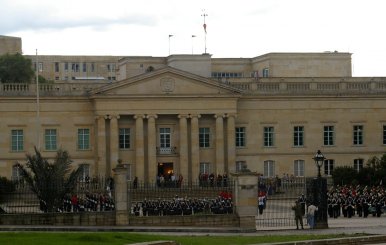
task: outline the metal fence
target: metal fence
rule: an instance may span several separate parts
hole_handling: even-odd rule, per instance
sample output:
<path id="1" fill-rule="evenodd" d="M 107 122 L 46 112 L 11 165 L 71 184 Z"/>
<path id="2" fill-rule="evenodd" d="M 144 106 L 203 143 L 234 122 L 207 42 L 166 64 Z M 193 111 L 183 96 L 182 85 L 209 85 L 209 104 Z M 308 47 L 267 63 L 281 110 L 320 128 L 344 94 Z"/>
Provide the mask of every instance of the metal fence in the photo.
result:
<path id="1" fill-rule="evenodd" d="M 258 201 L 264 201 L 263 209 L 258 209 L 258 214 L 256 218 L 256 223 L 257 227 L 272 227 L 295 226 L 294 212 L 292 208 L 297 200 L 304 194 L 306 194 L 306 178 L 295 178 L 288 179 L 268 178 L 259 178 L 258 197 Z M 305 218 L 304 223 L 305 225 Z"/>
<path id="2" fill-rule="evenodd" d="M 111 178 L 93 178 L 85 180 L 78 181 L 75 188 L 72 192 L 65 195 L 59 205 L 55 206 L 54 210 L 50 211 L 46 208 L 44 200 L 39 200 L 37 194 L 33 192 L 28 184 L 23 181 L 14 181 L 0 187 L 0 213 L 14 214 L 17 213 L 21 214 L 34 213 L 61 212 L 85 212 L 108 211 L 114 210 L 114 184 Z M 41 192 L 50 191 L 56 188 L 55 183 L 53 183 L 49 186 L 45 187 Z"/>
<path id="3" fill-rule="evenodd" d="M 227 180 L 226 182 L 208 181 L 187 182 L 181 183 L 177 181 L 167 181 L 163 183 L 158 182 L 142 183 L 128 183 L 130 214 L 138 216 L 187 215 L 191 215 L 199 213 L 212 214 L 228 214 L 233 213 L 233 207 L 232 196 L 234 185 L 233 180 Z"/>

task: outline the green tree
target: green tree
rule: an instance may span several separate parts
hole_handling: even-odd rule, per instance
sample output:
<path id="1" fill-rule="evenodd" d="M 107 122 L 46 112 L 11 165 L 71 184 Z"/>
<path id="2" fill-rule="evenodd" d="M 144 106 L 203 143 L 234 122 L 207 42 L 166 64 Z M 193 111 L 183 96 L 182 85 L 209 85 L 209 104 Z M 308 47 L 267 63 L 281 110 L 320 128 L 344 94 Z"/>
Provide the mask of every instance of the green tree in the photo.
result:
<path id="1" fill-rule="evenodd" d="M 362 184 L 369 185 L 377 185 L 381 183 L 385 186 L 386 176 L 386 154 L 383 154 L 380 158 L 376 156 L 373 157 L 368 160 L 365 167 L 361 170 L 360 171 L 358 177 Z"/>
<path id="2" fill-rule="evenodd" d="M 38 76 L 39 82 L 39 84 L 49 84 L 54 82 L 52 80 L 48 80 L 44 77 L 40 75 Z"/>
<path id="3" fill-rule="evenodd" d="M 18 53 L 16 54 L 7 54 L 0 56 L 0 82 L 5 83 L 30 83 L 34 75 L 34 72 L 32 68 L 32 64 L 31 60 L 26 58 Z"/>
<path id="4" fill-rule="evenodd" d="M 340 167 L 337 167 L 333 170 L 332 175 L 334 185 L 341 185 L 352 184 L 356 182 L 358 174 L 356 170 L 352 167 L 348 166 L 344 166 Z"/>
<path id="5" fill-rule="evenodd" d="M 27 162 L 25 166 L 19 163 L 18 164 L 21 171 L 21 174 L 32 190 L 40 200 L 41 206 L 45 212 L 53 212 L 62 205 L 63 199 L 65 195 L 72 192 L 76 186 L 76 182 L 81 172 L 81 168 L 72 169 L 71 165 L 72 161 L 67 151 L 62 150 L 58 150 L 52 163 L 49 163 L 47 159 L 43 158 L 40 152 L 35 147 L 35 155 L 27 154 Z"/>

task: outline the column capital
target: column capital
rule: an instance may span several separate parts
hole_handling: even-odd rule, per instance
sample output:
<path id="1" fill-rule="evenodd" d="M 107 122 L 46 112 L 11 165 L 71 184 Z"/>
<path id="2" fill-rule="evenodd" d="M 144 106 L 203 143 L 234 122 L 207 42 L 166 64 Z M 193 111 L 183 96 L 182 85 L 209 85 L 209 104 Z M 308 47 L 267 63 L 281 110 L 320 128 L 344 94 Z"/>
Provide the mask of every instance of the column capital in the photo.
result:
<path id="1" fill-rule="evenodd" d="M 112 114 L 108 115 L 108 119 L 110 119 L 110 120 L 114 118 L 119 119 L 120 119 L 120 115 L 110 115 Z"/>
<path id="2" fill-rule="evenodd" d="M 134 119 L 143 119 L 146 117 L 142 114 L 136 114 L 135 116 L 134 114 Z"/>
<path id="3" fill-rule="evenodd" d="M 222 118 L 226 117 L 225 116 L 225 114 L 216 114 L 215 113 L 214 118 L 216 118 L 216 119 L 221 117 Z"/>
<path id="4" fill-rule="evenodd" d="M 224 116 L 228 118 L 231 117 L 232 117 L 236 118 L 237 116 L 237 114 L 235 113 L 228 113 Z"/>
<path id="5" fill-rule="evenodd" d="M 158 117 L 158 115 L 156 114 L 147 114 L 146 117 L 147 119 L 152 118 L 157 119 Z"/>
<path id="6" fill-rule="evenodd" d="M 189 114 L 189 118 L 195 118 L 196 117 L 197 118 L 201 118 L 201 114 Z"/>
<path id="7" fill-rule="evenodd" d="M 178 117 L 179 119 L 184 118 L 189 118 L 189 115 L 187 114 L 179 114 Z"/>

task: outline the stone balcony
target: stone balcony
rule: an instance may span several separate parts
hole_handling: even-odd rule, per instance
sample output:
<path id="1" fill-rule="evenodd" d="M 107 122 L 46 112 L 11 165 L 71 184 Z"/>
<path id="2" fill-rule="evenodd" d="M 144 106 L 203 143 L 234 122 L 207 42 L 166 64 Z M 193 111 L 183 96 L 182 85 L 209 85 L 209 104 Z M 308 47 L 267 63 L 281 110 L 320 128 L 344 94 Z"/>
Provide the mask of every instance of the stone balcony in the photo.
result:
<path id="1" fill-rule="evenodd" d="M 334 96 L 341 95 L 370 94 L 374 95 L 386 93 L 386 77 L 364 77 L 350 77 L 346 78 L 261 78 L 257 79 L 253 78 L 242 78 L 214 79 L 213 81 L 240 89 L 243 94 L 250 95 L 268 96 L 273 95 L 330 95 Z M 87 96 L 92 89 L 109 84 L 108 82 L 88 83 L 71 83 L 62 82 L 50 84 L 40 84 L 39 96 Z M 0 96 L 36 96 L 36 84 L 10 84 L 0 84 Z"/>

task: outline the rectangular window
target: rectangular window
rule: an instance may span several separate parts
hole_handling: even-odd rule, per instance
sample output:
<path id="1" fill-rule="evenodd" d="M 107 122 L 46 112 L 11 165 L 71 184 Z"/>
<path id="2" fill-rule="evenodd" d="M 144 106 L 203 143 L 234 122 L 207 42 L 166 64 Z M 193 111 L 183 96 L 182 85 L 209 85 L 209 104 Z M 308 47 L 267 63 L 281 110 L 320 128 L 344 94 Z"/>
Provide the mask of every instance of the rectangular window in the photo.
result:
<path id="1" fill-rule="evenodd" d="M 128 180 L 132 180 L 132 165 L 130 164 L 124 164 L 126 171 L 127 169 L 126 175 L 126 179 Z"/>
<path id="2" fill-rule="evenodd" d="M 80 164 L 81 173 L 80 176 L 81 180 L 84 181 L 86 180 L 86 176 L 88 180 L 90 176 L 90 165 L 88 164 Z"/>
<path id="3" fill-rule="evenodd" d="M 304 175 L 304 171 L 305 165 L 304 160 L 295 160 L 294 163 L 294 176 L 297 177 L 303 177 Z"/>
<path id="4" fill-rule="evenodd" d="M 160 148 L 170 148 L 171 146 L 171 129 L 169 128 L 160 128 Z"/>
<path id="5" fill-rule="evenodd" d="M 203 174 L 209 174 L 210 172 L 210 164 L 207 162 L 201 162 L 200 165 L 200 175 Z"/>
<path id="6" fill-rule="evenodd" d="M 363 145 L 363 126 L 361 125 L 354 125 L 353 128 L 353 144 L 356 145 Z"/>
<path id="7" fill-rule="evenodd" d="M 108 71 L 113 72 L 111 71 L 115 71 L 115 64 L 107 64 L 107 67 Z"/>
<path id="8" fill-rule="evenodd" d="M 95 70 L 95 64 L 93 63 L 91 63 L 91 72 L 94 72 Z"/>
<path id="9" fill-rule="evenodd" d="M 82 66 L 82 70 L 83 72 L 87 72 L 87 63 L 83 63 Z"/>
<path id="10" fill-rule="evenodd" d="M 79 63 L 72 63 L 72 70 L 71 68 L 72 72 L 79 72 Z"/>
<path id="11" fill-rule="evenodd" d="M 324 161 L 324 174 L 330 176 L 331 176 L 334 168 L 334 160 L 330 159 L 328 159 Z"/>
<path id="12" fill-rule="evenodd" d="M 11 130 L 11 147 L 12 151 L 23 151 L 24 149 L 24 141 L 23 130 L 19 129 L 15 129 L 17 130 Z"/>
<path id="13" fill-rule="evenodd" d="M 78 149 L 81 150 L 86 150 L 90 149 L 90 130 L 88 129 L 78 129 Z"/>
<path id="14" fill-rule="evenodd" d="M 56 129 L 45 129 L 45 149 L 48 150 L 56 150 L 57 148 L 57 133 Z"/>
<path id="15" fill-rule="evenodd" d="M 199 146 L 202 148 L 206 148 L 210 147 L 210 128 L 204 127 L 206 128 L 199 128 Z"/>
<path id="16" fill-rule="evenodd" d="M 241 172 L 246 169 L 247 169 L 247 165 L 245 161 L 236 161 L 236 172 Z"/>
<path id="17" fill-rule="evenodd" d="M 246 141 L 245 137 L 246 133 L 246 128 L 244 127 L 236 127 L 235 130 L 235 135 L 236 143 L 235 141 L 236 147 L 245 147 L 246 145 L 245 141 Z"/>
<path id="18" fill-rule="evenodd" d="M 264 146 L 268 147 L 273 146 L 274 146 L 274 127 L 264 127 Z"/>
<path id="19" fill-rule="evenodd" d="M 354 168 L 358 173 L 362 168 L 363 170 L 364 159 L 354 159 Z"/>
<path id="20" fill-rule="evenodd" d="M 334 126 L 324 126 L 324 145 L 326 146 L 330 146 L 334 145 Z"/>
<path id="21" fill-rule="evenodd" d="M 43 63 L 41 62 L 39 62 L 39 72 L 42 72 L 43 70 Z"/>
<path id="22" fill-rule="evenodd" d="M 18 181 L 22 179 L 21 171 L 20 170 L 19 166 L 17 166 L 16 164 L 12 166 L 12 181 Z"/>
<path id="23" fill-rule="evenodd" d="M 294 139 L 293 137 L 294 142 L 294 146 L 304 146 L 304 127 L 302 126 L 295 126 L 294 129 Z"/>
<path id="24" fill-rule="evenodd" d="M 120 128 L 119 131 L 119 148 L 122 149 L 129 149 L 130 147 L 130 128 Z"/>
<path id="25" fill-rule="evenodd" d="M 275 176 L 275 172 L 274 161 L 270 160 L 266 160 L 268 161 L 264 161 L 264 176 L 267 177 L 273 177 Z"/>
<path id="26" fill-rule="evenodd" d="M 383 144 L 386 145 L 386 125 L 383 125 Z"/>
<path id="27" fill-rule="evenodd" d="M 59 62 L 55 62 L 55 72 L 59 72 L 60 68 L 59 70 Z"/>
<path id="28" fill-rule="evenodd" d="M 69 67 L 69 66 L 68 62 L 65 62 L 64 65 L 64 70 L 67 71 L 68 71 Z"/>
<path id="29" fill-rule="evenodd" d="M 263 77 L 265 78 L 269 77 L 269 69 L 268 68 L 264 68 L 263 71 Z"/>

